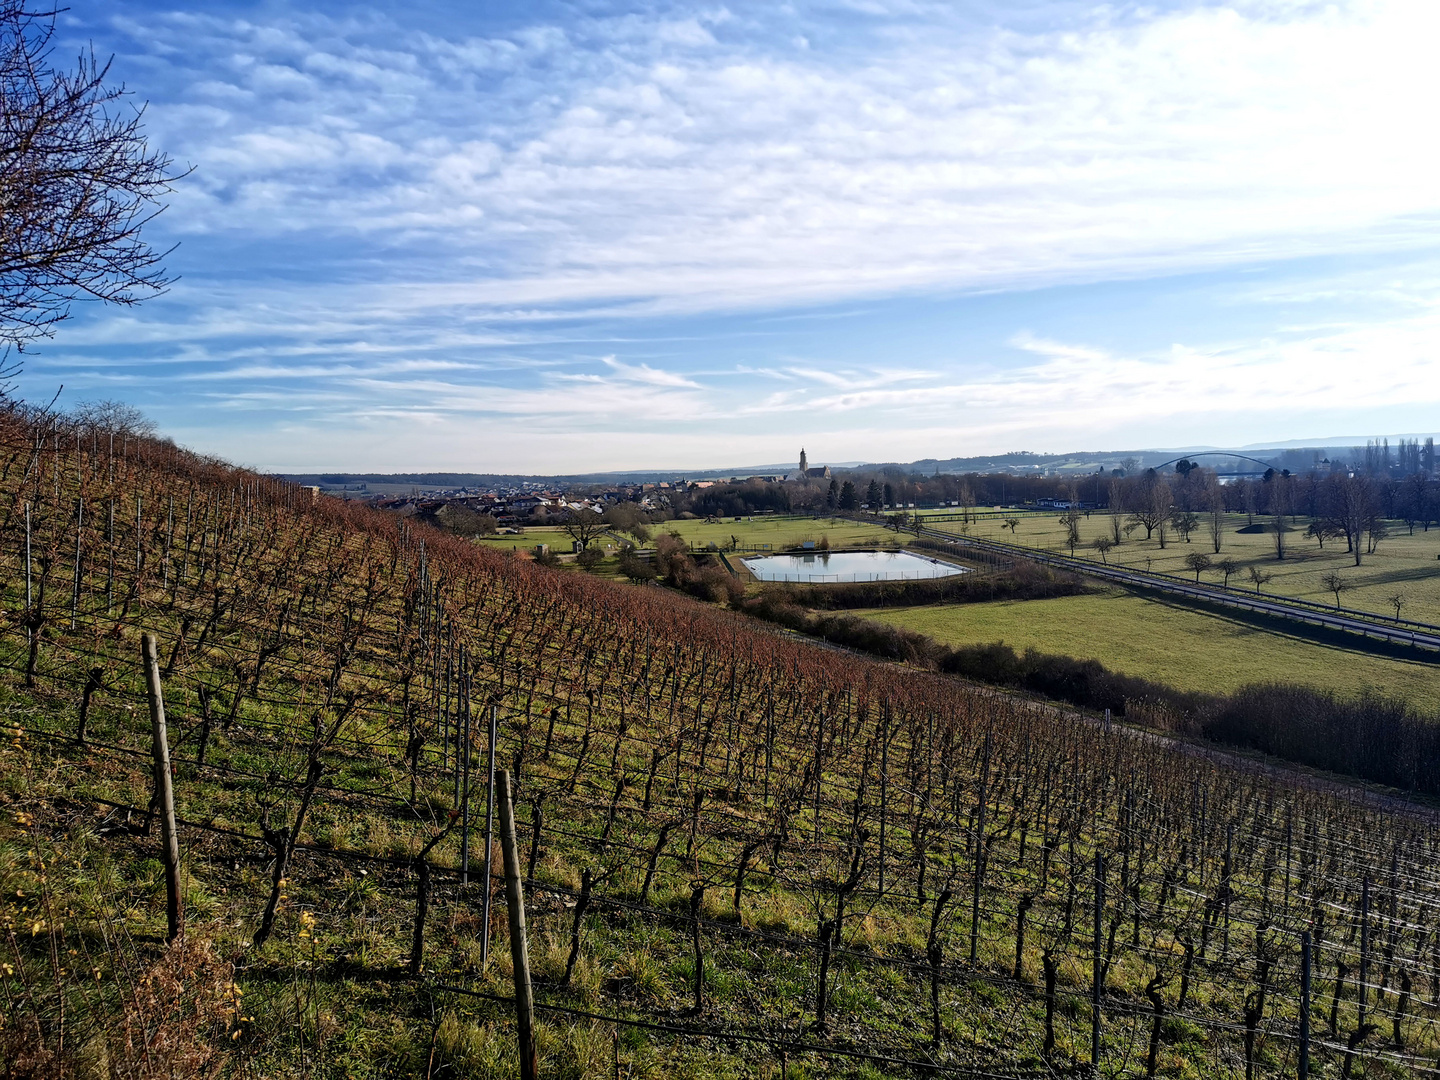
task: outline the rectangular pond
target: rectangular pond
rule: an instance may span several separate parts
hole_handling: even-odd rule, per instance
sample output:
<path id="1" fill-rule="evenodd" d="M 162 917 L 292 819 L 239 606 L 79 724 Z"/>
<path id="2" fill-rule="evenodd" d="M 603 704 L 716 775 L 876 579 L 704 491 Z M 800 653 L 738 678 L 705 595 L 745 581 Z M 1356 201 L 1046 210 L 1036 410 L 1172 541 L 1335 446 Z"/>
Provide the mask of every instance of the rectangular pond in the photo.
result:
<path id="1" fill-rule="evenodd" d="M 826 583 L 895 581 L 940 578 L 969 572 L 964 568 L 904 551 L 866 551 L 862 552 L 822 552 L 781 555 L 743 559 L 743 563 L 757 579 L 763 582 Z"/>

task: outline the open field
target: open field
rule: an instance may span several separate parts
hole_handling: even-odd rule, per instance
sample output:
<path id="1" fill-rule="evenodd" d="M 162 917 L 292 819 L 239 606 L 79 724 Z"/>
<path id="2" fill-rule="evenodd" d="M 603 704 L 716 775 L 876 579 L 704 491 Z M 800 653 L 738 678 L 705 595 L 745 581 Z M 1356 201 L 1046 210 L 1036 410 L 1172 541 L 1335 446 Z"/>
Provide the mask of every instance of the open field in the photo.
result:
<path id="1" fill-rule="evenodd" d="M 1312 1060 L 1319 1075 L 1422 1076 L 1440 1059 L 1440 966 L 1429 916 L 1440 904 L 1440 826 L 1424 811 L 1120 730 L 1108 735 L 1068 713 L 924 672 L 818 647 L 660 588 L 632 588 L 536 565 L 358 506 L 308 498 L 292 486 L 131 437 L 118 459 L 72 430 L 39 429 L 0 415 L 0 705 L 7 725 L 0 748 L 0 1061 L 23 1076 L 130 1075 L 488 1079 L 516 1074 L 510 951 L 502 898 L 483 879 L 486 719 L 497 710 L 499 765 L 514 774 L 543 1076 L 656 1078 L 830 1077 L 1086 1074 L 1094 1037 L 1101 1074 L 1193 1078 L 1295 1075 L 1299 1025 L 1300 930 L 1315 934 Z M 141 632 L 157 635 L 169 740 L 155 739 L 137 646 Z M 180 864 L 169 873 L 150 796 L 161 777 L 175 786 Z M 1440 749 L 1417 738 L 1410 751 L 1420 782 L 1433 783 Z"/>
<path id="2" fill-rule="evenodd" d="M 1399 696 L 1428 709 L 1440 694 L 1440 665 L 1391 659 L 1325 645 L 1221 616 L 1114 589 L 1084 595 L 1039 600 L 860 611 L 856 614 L 920 632 L 951 646 L 1002 641 L 1019 651 L 1029 648 L 1101 662 L 1113 670 L 1167 684 L 1188 692 L 1225 693 L 1251 683 L 1284 681 L 1352 695 L 1368 687 Z"/>
<path id="3" fill-rule="evenodd" d="M 727 549 L 735 538 L 742 547 L 769 545 L 776 549 L 798 546 L 805 541 L 827 539 L 831 547 L 870 546 L 891 546 L 903 541 L 903 537 L 880 525 L 847 520 L 804 516 L 758 516 L 738 521 L 726 519 L 715 522 L 674 520 L 653 526 L 654 531 L 675 531 L 686 541 L 703 547 L 711 543 Z"/>
<path id="4" fill-rule="evenodd" d="M 1221 554 L 1214 555 L 1204 518 L 1188 544 L 1172 530 L 1163 550 L 1157 536 L 1146 542 L 1141 528 L 1106 555 L 1109 563 L 1195 578 L 1184 562 L 1188 553 L 1203 552 L 1215 560 L 1233 556 L 1242 567 L 1230 580 L 1231 589 L 1251 589 L 1247 568 L 1254 566 L 1274 577 L 1262 587 L 1265 593 L 1334 605 L 1334 596 L 1321 582 L 1326 571 L 1340 571 L 1348 586 L 1341 594 L 1341 606 L 1371 613 L 1394 616 L 1388 597 L 1398 593 L 1405 597 L 1403 617 L 1440 625 L 1440 528 L 1427 533 L 1417 528 L 1412 537 L 1400 522 L 1391 522 L 1391 535 L 1383 540 L 1375 554 L 1363 556 L 1360 568 L 1345 551 L 1343 541 L 1327 540 L 1323 549 L 1303 536 L 1309 520 L 1294 518 L 1284 561 L 1275 558 L 1273 533 L 1240 533 L 1247 521 L 1245 514 L 1230 514 L 1225 518 Z M 960 522 L 937 522 L 935 529 L 1067 554 L 1066 529 L 1055 512 L 1047 515 L 1021 516 L 1013 535 L 997 517 L 986 517 L 966 527 Z M 1080 521 L 1081 544 L 1075 550 L 1076 556 L 1100 562 L 1102 557 L 1089 545 L 1098 537 L 1110 534 L 1109 513 L 1096 511 Z M 1223 576 L 1213 568 L 1202 573 L 1200 580 L 1219 585 Z"/>
<path id="5" fill-rule="evenodd" d="M 503 551 L 517 550 L 523 552 L 533 551 L 536 546 L 542 544 L 549 545 L 550 551 L 556 554 L 570 554 L 574 540 L 560 528 L 528 527 L 520 534 L 501 534 L 478 538 L 475 542 L 488 547 Z M 614 543 L 607 537 L 604 542 Z"/>

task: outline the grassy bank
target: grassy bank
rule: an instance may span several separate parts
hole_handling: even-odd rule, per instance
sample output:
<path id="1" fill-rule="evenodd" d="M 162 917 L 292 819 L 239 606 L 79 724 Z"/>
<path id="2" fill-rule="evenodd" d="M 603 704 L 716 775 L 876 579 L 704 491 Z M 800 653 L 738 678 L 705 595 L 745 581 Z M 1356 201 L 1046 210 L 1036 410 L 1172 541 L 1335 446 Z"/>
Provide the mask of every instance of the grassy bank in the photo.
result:
<path id="1" fill-rule="evenodd" d="M 1237 620 L 1148 599 L 1120 590 L 1106 590 L 1083 595 L 1036 600 L 868 610 L 855 613 L 919 633 L 951 646 L 1002 641 L 1020 651 L 1029 648 L 1099 661 L 1111 670 L 1168 684 L 1184 692 L 1229 692 L 1256 682 L 1284 681 L 1351 695 L 1370 688 L 1418 703 L 1432 701 L 1440 687 L 1440 665 L 1391 659 L 1290 637 Z"/>
<path id="2" fill-rule="evenodd" d="M 776 550 L 799 546 L 808 541 L 820 542 L 823 537 L 833 548 L 876 545 L 893 545 L 904 538 L 878 524 L 846 520 L 788 515 L 784 516 L 757 516 L 738 521 L 723 519 L 714 522 L 675 520 L 656 526 L 657 530 L 677 532 L 686 542 L 703 546 L 713 543 L 720 547 L 728 547 L 734 539 L 743 547 L 762 547 L 769 545 Z"/>

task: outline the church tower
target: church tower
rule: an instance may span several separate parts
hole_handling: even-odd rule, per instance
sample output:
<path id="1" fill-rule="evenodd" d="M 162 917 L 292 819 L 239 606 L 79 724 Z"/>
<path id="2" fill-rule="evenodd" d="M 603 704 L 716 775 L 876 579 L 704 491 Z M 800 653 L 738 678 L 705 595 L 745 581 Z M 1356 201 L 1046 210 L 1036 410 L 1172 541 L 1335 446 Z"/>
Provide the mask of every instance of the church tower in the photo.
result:
<path id="1" fill-rule="evenodd" d="M 807 477 L 807 456 L 805 451 L 802 447 L 800 454 L 799 463 L 799 472 L 802 478 Z"/>

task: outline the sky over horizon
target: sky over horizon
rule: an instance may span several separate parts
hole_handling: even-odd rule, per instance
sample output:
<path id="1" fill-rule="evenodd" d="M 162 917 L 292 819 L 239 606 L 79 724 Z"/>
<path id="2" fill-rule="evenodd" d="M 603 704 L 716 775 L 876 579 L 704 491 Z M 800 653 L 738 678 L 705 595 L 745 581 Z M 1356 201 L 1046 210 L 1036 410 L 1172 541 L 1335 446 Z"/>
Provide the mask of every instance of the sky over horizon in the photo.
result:
<path id="1" fill-rule="evenodd" d="M 91 42 L 147 108 L 149 140 L 192 169 L 150 231 L 179 279 L 167 296 L 130 310 L 85 306 L 25 360 L 24 395 L 133 402 L 184 445 L 271 470 L 572 472 L 790 461 L 804 444 L 812 461 L 897 460 L 1003 452 L 1208 445 L 1440 431 L 1440 153 L 1429 135 L 1440 75 L 1428 52 L 1440 29 L 1440 6 L 1412 2 L 1046 3 L 855 0 L 831 3 L 259 3 L 78 0 L 60 19 L 60 56 Z"/>

